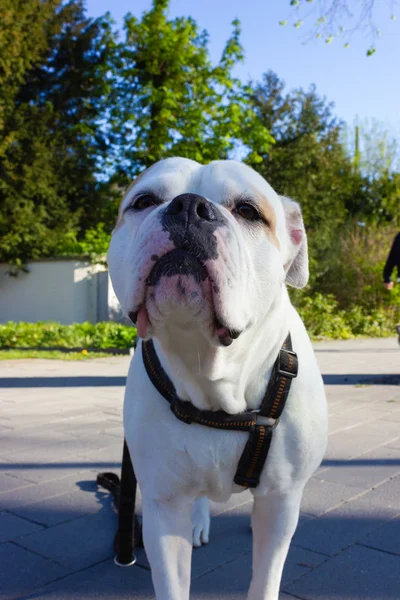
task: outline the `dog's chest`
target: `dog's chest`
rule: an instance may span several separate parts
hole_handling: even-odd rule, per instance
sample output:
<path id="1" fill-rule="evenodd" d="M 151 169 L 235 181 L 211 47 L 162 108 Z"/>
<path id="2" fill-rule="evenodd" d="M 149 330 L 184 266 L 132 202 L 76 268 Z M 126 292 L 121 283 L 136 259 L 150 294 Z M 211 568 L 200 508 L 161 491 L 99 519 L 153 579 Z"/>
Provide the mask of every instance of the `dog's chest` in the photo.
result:
<path id="1" fill-rule="evenodd" d="M 189 425 L 178 420 L 171 411 L 168 403 L 151 389 L 145 400 L 136 394 L 129 397 L 129 385 L 125 399 L 124 416 L 124 423 L 127 439 L 140 487 L 151 486 L 154 494 L 164 497 L 180 492 L 196 496 L 206 495 L 217 501 L 224 501 L 230 496 L 234 488 L 233 480 L 239 459 L 248 437 L 247 432 L 222 431 L 194 424 Z"/>

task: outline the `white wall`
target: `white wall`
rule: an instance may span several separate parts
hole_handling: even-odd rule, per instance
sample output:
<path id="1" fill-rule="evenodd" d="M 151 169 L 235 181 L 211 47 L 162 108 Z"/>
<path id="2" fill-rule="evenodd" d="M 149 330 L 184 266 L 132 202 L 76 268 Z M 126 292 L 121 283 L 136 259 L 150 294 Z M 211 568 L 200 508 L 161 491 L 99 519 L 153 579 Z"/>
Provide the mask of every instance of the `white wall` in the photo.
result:
<path id="1" fill-rule="evenodd" d="M 35 261 L 28 264 L 28 273 L 20 272 L 17 277 L 10 277 L 7 273 L 9 267 L 5 264 L 0 264 L 0 322 L 15 321 L 35 322 L 45 320 L 51 320 L 66 324 L 85 321 L 96 322 L 102 320 L 120 320 L 121 316 L 120 310 L 107 273 L 102 265 L 92 265 L 88 261 L 70 260 L 61 260 Z"/>

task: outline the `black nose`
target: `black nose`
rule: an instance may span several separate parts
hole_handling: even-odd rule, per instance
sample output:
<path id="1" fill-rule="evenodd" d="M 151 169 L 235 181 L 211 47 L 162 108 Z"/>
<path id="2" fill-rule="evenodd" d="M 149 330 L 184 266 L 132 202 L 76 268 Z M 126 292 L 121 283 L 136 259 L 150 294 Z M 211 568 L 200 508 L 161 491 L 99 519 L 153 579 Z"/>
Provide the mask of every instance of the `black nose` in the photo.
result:
<path id="1" fill-rule="evenodd" d="M 166 209 L 164 214 L 169 216 L 171 221 L 187 225 L 193 225 L 200 226 L 204 223 L 218 220 L 218 215 L 217 210 L 212 203 L 202 196 L 192 193 L 185 193 L 174 198 Z"/>
<path id="2" fill-rule="evenodd" d="M 161 222 L 164 230 L 168 231 L 170 239 L 173 241 L 177 249 L 182 249 L 196 257 L 200 262 L 204 262 L 209 259 L 216 259 L 218 255 L 217 240 L 214 234 L 216 229 L 225 224 L 224 218 L 220 210 L 212 203 L 202 196 L 192 193 L 185 193 L 174 198 L 166 208 L 161 217 Z"/>

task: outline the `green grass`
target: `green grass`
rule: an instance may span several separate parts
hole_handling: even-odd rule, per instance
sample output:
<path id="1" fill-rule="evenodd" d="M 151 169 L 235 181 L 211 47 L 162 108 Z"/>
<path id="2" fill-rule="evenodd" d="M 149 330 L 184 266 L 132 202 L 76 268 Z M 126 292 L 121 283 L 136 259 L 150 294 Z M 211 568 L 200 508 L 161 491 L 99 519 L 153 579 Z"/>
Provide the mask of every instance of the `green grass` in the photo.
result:
<path id="1" fill-rule="evenodd" d="M 55 351 L 33 350 L 0 350 L 0 360 L 12 360 L 33 358 L 50 359 L 54 359 L 67 361 L 86 360 L 96 358 L 109 358 L 113 356 L 112 354 L 101 352 L 67 352 Z"/>

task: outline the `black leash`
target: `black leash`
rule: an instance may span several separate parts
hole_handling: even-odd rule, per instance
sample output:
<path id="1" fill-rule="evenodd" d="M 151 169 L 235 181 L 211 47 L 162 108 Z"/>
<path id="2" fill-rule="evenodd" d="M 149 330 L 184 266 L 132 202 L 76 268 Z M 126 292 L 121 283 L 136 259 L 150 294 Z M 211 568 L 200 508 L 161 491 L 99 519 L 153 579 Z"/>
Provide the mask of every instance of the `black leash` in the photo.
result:
<path id="1" fill-rule="evenodd" d="M 297 377 L 298 367 L 297 355 L 292 349 L 291 337 L 289 333 L 275 361 L 267 388 L 259 409 L 232 415 L 222 411 L 201 411 L 190 403 L 179 399 L 174 386 L 162 367 L 155 350 L 152 340 L 142 343 L 142 355 L 147 374 L 154 386 L 169 403 L 172 411 L 177 418 L 188 424 L 194 423 L 214 428 L 249 432 L 249 437 L 240 459 L 234 479 L 235 483 L 246 488 L 256 488 L 269 451 L 273 433 L 285 406 L 293 378 Z M 118 504 L 118 530 L 115 540 L 116 557 L 114 562 L 119 566 L 132 566 L 136 561 L 134 550 L 135 546 L 143 545 L 141 526 L 135 515 L 135 506 L 137 482 L 125 439 L 120 481 L 114 473 L 103 473 L 98 475 L 97 483 L 110 490 Z"/>
<path id="2" fill-rule="evenodd" d="M 121 473 L 121 480 L 113 473 L 109 472 L 97 474 L 97 484 L 111 492 L 115 503 L 118 508 L 118 529 L 114 541 L 114 549 L 116 553 L 114 561 L 117 566 L 125 567 L 135 565 L 136 559 L 134 553 L 135 547 L 143 547 L 142 530 L 142 525 L 135 514 L 135 509 L 137 482 L 126 441 L 124 439 Z"/>

